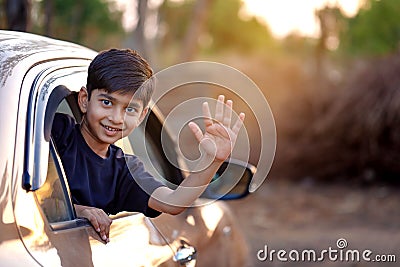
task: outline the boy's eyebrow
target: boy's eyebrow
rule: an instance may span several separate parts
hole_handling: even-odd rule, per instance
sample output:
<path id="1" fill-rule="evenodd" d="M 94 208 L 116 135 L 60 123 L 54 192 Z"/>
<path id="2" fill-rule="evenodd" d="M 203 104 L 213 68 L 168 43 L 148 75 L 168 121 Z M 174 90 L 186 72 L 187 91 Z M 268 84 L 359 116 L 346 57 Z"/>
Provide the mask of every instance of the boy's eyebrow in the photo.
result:
<path id="1" fill-rule="evenodd" d="M 137 108 L 141 108 L 142 106 L 140 103 L 136 102 L 130 102 L 128 106 L 130 107 Z"/>
<path id="2" fill-rule="evenodd" d="M 99 97 L 103 97 L 108 99 L 112 101 L 116 101 L 117 99 L 113 97 L 108 94 L 104 93 L 102 93 L 97 96 Z"/>

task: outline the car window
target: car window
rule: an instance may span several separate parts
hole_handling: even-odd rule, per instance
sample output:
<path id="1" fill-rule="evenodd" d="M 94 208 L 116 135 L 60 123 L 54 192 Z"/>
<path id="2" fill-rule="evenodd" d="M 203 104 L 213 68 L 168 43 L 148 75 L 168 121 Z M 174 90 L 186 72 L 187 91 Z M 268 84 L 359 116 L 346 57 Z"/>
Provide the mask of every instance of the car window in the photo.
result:
<path id="1" fill-rule="evenodd" d="M 38 190 L 34 191 L 37 200 L 43 212 L 49 223 L 53 223 L 71 220 L 74 219 L 74 215 L 70 200 L 71 199 L 66 198 L 69 196 L 65 182 L 63 178 L 62 172 L 60 167 L 58 164 L 58 159 L 55 152 L 52 143 L 49 155 L 47 176 L 45 182 Z"/>
<path id="2" fill-rule="evenodd" d="M 163 125 L 152 111 L 149 115 L 148 120 L 144 122 L 129 135 L 129 140 L 135 153 L 141 160 L 144 163 L 146 170 L 150 172 L 154 177 L 162 182 L 170 188 L 175 188 L 179 185 L 183 178 L 182 174 L 179 168 L 178 169 L 177 157 L 174 144 L 170 136 L 168 136 L 166 132 L 162 133 L 162 129 Z M 166 156 L 165 151 L 169 152 L 169 157 Z"/>
<path id="3" fill-rule="evenodd" d="M 57 112 L 68 114 L 72 116 L 73 116 L 72 110 L 71 109 L 69 105 L 66 100 L 65 98 L 59 105 L 57 109 Z"/>
<path id="4" fill-rule="evenodd" d="M 163 149 L 168 149 L 168 151 L 172 152 L 174 148 L 173 141 L 168 137 L 163 139 L 168 140 L 166 147 L 161 145 L 161 133 L 162 125 L 156 115 L 150 112 L 148 123 L 142 124 L 128 136 L 120 140 L 115 144 L 128 154 L 133 154 L 139 157 L 145 166 L 145 169 L 149 172 L 156 178 L 171 188 L 175 188 L 182 180 L 182 175 L 177 167 L 177 162 L 175 166 L 169 162 L 171 156 L 167 159 Z M 65 113 L 76 118 L 78 120 L 73 112 L 73 110 L 77 105 L 76 101 L 68 101 L 64 99 L 57 108 L 57 112 Z"/>
<path id="5" fill-rule="evenodd" d="M 133 133 L 128 137 L 129 143 L 134 144 L 134 152 L 141 160 L 145 166 L 146 170 L 152 174 L 156 178 L 166 184 L 166 177 L 168 177 L 168 169 L 160 151 L 157 149 L 156 145 L 152 139 L 147 136 L 147 139 L 145 133 L 143 126 L 139 126 L 139 127 L 135 129 Z M 145 140 L 143 144 L 142 140 Z"/>
<path id="6" fill-rule="evenodd" d="M 61 161 L 56 151 L 56 148 L 52 140 L 49 135 L 48 146 L 49 144 L 46 178 L 44 184 L 36 190 L 34 192 L 35 197 L 45 217 L 50 224 L 72 221 L 76 218 L 70 197 L 68 185 L 63 169 Z M 65 98 L 64 98 L 59 105 L 53 108 L 57 108 L 57 112 L 61 112 L 69 114 L 72 114 L 72 111 Z M 44 128 L 45 133 L 51 131 L 51 121 L 47 121 L 51 119 L 52 108 L 49 108 L 49 112 L 46 112 L 46 120 Z M 47 108 L 50 107 L 59 101 L 57 97 L 54 99 L 50 98 L 47 104 Z M 55 88 L 53 92 L 57 93 Z M 56 102 L 52 103 L 53 99 Z"/>

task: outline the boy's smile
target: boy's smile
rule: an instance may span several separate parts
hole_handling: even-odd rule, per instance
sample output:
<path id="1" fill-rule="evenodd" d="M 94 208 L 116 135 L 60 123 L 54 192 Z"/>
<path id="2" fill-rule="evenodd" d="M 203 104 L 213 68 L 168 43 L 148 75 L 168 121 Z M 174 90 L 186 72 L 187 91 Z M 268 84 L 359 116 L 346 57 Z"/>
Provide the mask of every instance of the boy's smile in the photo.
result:
<path id="1" fill-rule="evenodd" d="M 116 133 L 120 131 L 122 131 L 122 129 L 115 128 L 101 124 L 108 132 L 110 132 L 109 136 L 110 135 L 114 135 L 114 133 Z"/>
<path id="2" fill-rule="evenodd" d="M 122 94 L 115 92 L 110 93 L 103 89 L 96 89 L 91 92 L 90 100 L 89 101 L 86 88 L 82 88 L 79 94 L 79 102 L 81 109 L 85 114 L 81 124 L 81 132 L 84 138 L 87 143 L 95 153 L 102 157 L 107 157 L 107 154 L 109 145 L 130 134 L 141 122 L 144 118 L 147 112 L 147 108 L 143 109 L 142 101 L 137 99 L 133 98 L 134 93 Z"/>

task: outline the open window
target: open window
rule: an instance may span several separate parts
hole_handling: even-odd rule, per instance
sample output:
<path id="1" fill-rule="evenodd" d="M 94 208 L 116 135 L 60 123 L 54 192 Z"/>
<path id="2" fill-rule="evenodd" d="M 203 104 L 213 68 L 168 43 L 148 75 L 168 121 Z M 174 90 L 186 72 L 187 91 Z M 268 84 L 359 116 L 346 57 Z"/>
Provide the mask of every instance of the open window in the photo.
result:
<path id="1" fill-rule="evenodd" d="M 129 143 L 133 145 L 134 154 L 138 156 L 144 164 L 147 171 L 149 171 L 154 177 L 162 182 L 169 187 L 173 189 L 177 187 L 181 183 L 184 178 L 178 164 L 178 158 L 174 141 L 168 133 L 168 131 L 163 131 L 163 127 L 164 127 L 161 115 L 155 106 L 154 108 L 149 112 L 143 122 L 128 137 Z M 168 158 L 166 155 L 166 150 L 169 154 Z"/>
<path id="2" fill-rule="evenodd" d="M 68 113 L 80 115 L 75 109 L 69 107 L 68 102 L 73 102 L 74 94 L 64 86 L 60 85 L 53 89 L 49 97 L 45 110 L 43 127 L 44 139 L 47 142 L 40 142 L 40 146 L 48 146 L 48 151 L 47 172 L 42 183 L 34 192 L 35 197 L 42 211 L 43 215 L 47 220 L 51 228 L 55 231 L 67 229 L 80 226 L 86 226 L 91 224 L 87 220 L 77 218 L 72 204 L 70 192 L 61 161 L 57 153 L 57 150 L 51 138 L 51 128 L 56 111 L 60 109 Z"/>

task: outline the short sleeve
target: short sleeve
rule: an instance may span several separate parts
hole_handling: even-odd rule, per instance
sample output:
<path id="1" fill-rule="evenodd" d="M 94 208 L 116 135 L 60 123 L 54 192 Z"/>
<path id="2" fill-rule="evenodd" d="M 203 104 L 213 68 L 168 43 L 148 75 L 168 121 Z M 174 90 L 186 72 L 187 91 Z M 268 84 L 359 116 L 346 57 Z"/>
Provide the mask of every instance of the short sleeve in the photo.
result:
<path id="1" fill-rule="evenodd" d="M 135 156 L 130 155 L 126 155 L 126 161 L 127 171 L 125 179 L 121 181 L 120 188 L 120 210 L 131 211 L 137 211 L 142 213 L 148 217 L 156 217 L 162 213 L 153 209 L 148 206 L 149 199 L 152 193 L 158 188 L 164 185 L 159 181 L 154 178 L 151 174 L 146 171 L 142 162 Z"/>

